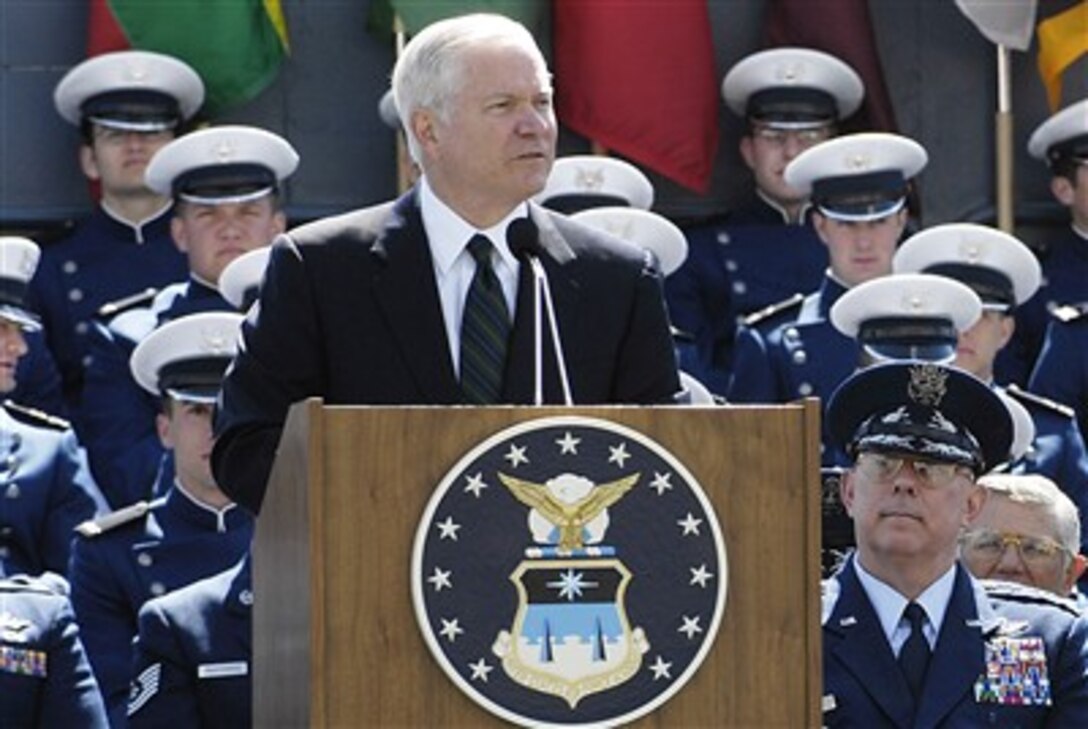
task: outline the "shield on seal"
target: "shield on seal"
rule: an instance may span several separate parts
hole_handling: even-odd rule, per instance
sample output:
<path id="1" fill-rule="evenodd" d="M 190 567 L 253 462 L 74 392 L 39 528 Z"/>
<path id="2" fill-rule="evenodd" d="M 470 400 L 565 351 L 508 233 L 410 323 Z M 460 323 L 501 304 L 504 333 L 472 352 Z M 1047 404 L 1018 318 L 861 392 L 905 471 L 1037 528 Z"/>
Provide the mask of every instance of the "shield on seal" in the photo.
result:
<path id="1" fill-rule="evenodd" d="M 551 560 L 525 560 L 510 577 L 518 589 L 519 605 L 511 633 L 501 633 L 495 647 L 507 674 L 521 685 L 560 696 L 573 708 L 586 695 L 619 685 L 636 673 L 640 666 L 642 654 L 648 649 L 642 630 L 632 632 L 623 603 L 623 595 L 632 575 L 618 559 L 559 559 Z"/>

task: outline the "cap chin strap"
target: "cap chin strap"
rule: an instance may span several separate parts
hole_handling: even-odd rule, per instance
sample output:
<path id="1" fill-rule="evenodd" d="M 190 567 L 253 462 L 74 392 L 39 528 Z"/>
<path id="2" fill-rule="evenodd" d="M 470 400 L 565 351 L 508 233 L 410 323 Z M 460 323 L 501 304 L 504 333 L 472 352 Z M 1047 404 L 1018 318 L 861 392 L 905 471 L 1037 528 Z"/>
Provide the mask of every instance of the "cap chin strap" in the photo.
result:
<path id="1" fill-rule="evenodd" d="M 830 209 L 822 205 L 817 205 L 817 208 L 824 217 L 842 222 L 867 222 L 881 219 L 899 213 L 905 206 L 906 202 L 906 198 L 901 198 L 893 204 L 891 208 L 874 213 L 870 212 L 852 214 Z"/>
<path id="2" fill-rule="evenodd" d="M 183 201 L 191 203 L 211 206 L 231 204 L 239 204 L 254 201 L 262 198 L 273 193 L 276 188 L 270 187 L 265 187 L 260 189 L 250 192 L 227 196 L 217 196 L 213 197 L 203 196 L 187 193 L 179 193 L 178 198 Z"/>
<path id="3" fill-rule="evenodd" d="M 86 120 L 100 127 L 138 133 L 154 133 L 175 129 L 178 124 L 176 120 L 122 120 L 97 116 L 90 116 Z"/>

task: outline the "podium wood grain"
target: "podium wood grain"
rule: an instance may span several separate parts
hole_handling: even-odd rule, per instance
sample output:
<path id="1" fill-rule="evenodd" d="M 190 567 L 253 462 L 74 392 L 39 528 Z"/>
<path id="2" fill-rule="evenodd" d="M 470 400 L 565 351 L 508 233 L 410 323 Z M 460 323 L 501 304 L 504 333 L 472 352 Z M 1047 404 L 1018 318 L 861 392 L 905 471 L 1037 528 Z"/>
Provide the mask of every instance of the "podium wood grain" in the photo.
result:
<path id="1" fill-rule="evenodd" d="M 815 401 L 768 407 L 437 408 L 327 407 L 313 399 L 291 408 L 257 530 L 254 561 L 254 727 L 501 726 L 506 724 L 477 706 L 450 681 L 432 657 L 418 629 L 412 605 L 409 570 L 416 527 L 434 488 L 463 455 L 489 436 L 517 422 L 546 416 L 575 414 L 606 419 L 645 433 L 673 453 L 701 483 L 716 511 L 726 543 L 728 570 L 727 602 L 717 640 L 698 672 L 678 694 L 637 724 L 641 726 L 802 727 L 820 725 L 819 539 L 819 407 Z"/>

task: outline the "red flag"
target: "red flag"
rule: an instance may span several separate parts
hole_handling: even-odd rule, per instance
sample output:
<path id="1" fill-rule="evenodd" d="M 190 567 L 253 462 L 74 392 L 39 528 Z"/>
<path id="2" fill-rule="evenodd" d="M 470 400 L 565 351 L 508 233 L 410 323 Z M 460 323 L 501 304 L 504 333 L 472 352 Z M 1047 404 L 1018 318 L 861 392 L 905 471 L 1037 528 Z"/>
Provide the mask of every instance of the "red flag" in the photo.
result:
<path id="1" fill-rule="evenodd" d="M 884 80 L 884 75 L 875 39 L 867 0 L 770 0 L 766 30 L 769 47 L 791 45 L 812 48 L 832 54 L 850 65 L 861 77 L 865 86 L 865 98 L 861 113 L 866 119 L 863 123 L 865 129 L 895 132 L 897 128 L 894 111 Z"/>
<path id="2" fill-rule="evenodd" d="M 693 190 L 705 192 L 709 186 L 718 144 L 718 110 L 720 102 L 709 19 L 705 0 L 598 0 L 556 0 L 554 11 L 554 40 L 557 104 L 560 121 L 574 131 Z"/>

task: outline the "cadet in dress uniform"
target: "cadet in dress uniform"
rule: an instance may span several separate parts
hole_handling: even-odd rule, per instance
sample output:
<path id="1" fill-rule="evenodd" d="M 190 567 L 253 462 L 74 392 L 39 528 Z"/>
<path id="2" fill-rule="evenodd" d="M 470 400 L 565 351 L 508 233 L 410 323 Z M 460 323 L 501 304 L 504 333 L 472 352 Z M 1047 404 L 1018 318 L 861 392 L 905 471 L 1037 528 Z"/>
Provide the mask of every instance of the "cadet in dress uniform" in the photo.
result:
<path id="1" fill-rule="evenodd" d="M 128 723 L 132 728 L 189 726 L 234 728 L 251 726 L 252 720 L 251 638 L 253 597 L 249 556 L 241 563 L 223 572 L 147 602 L 139 612 L 139 635 L 134 646 L 133 677 L 128 706 Z"/>
<path id="2" fill-rule="evenodd" d="M 82 729 L 104 729 L 108 726 L 101 696 L 80 638 L 80 632 L 67 596 L 67 583 L 58 574 L 46 573 L 39 577 L 19 576 L 0 579 L 0 723 L 8 729 L 52 729 L 56 727 L 78 727 Z"/>
<path id="3" fill-rule="evenodd" d="M 875 365 L 853 375 L 835 393 L 827 410 L 836 442 L 853 456 L 853 465 L 844 475 L 840 494 L 854 522 L 858 549 L 823 587 L 823 725 L 830 727 L 975 727 L 979 726 L 1068 727 L 1088 725 L 1088 624 L 1069 601 L 1040 590 L 1010 583 L 982 583 L 956 562 L 959 532 L 981 509 L 986 493 L 974 480 L 1009 454 L 1013 433 L 1011 419 L 1000 398 L 988 385 L 960 369 L 932 363 L 897 362 Z"/>
<path id="4" fill-rule="evenodd" d="M 61 419 L 5 401 L 0 409 L 0 576 L 24 573 L 34 575 L 49 570 L 66 575 L 74 527 L 105 507 L 73 431 Z M 27 285 L 34 273 L 40 254 L 38 246 L 26 238 L 0 237 L 0 398 L 15 389 L 18 362 L 28 352 L 24 332 L 40 329 L 38 319 L 26 306 Z"/>
<path id="5" fill-rule="evenodd" d="M 1055 481 L 1084 513 L 1088 514 L 1088 457 L 1079 427 L 1071 409 L 1013 384 L 1003 389 L 995 380 L 995 362 L 999 352 L 1009 345 L 1017 325 L 1016 311 L 1038 295 L 1041 276 L 1039 264 L 1029 248 L 1012 235 L 980 225 L 961 223 L 935 226 L 914 235 L 902 245 L 893 262 L 896 271 L 926 271 L 956 279 L 971 287 L 982 299 L 984 312 L 980 320 L 960 336 L 955 364 L 1008 394 L 1028 410 L 1036 428 L 1031 450 L 1011 466 L 1014 473 L 1041 473 Z"/>
<path id="6" fill-rule="evenodd" d="M 32 285 L 32 305 L 42 316 L 48 345 L 62 374 L 65 399 L 73 410 L 77 404 L 88 354 L 86 340 L 93 316 L 106 303 L 185 278 L 185 261 L 169 236 L 170 198 L 150 190 L 144 185 L 144 171 L 153 154 L 173 138 L 182 124 L 194 116 L 204 100 L 204 87 L 198 75 L 185 63 L 168 56 L 144 51 L 125 51 L 97 56 L 74 67 L 57 85 L 53 99 L 62 118 L 81 128 L 80 163 L 85 175 L 101 189 L 101 201 L 91 216 L 79 223 L 68 237 L 44 250 L 42 266 Z"/>
<path id="7" fill-rule="evenodd" d="M 218 287 L 220 276 L 229 264 L 248 251 L 267 247 L 285 228 L 285 217 L 280 206 L 282 185 L 298 166 L 298 155 L 286 140 L 262 129 L 242 126 L 223 126 L 196 131 L 165 146 L 153 158 L 147 172 L 147 184 L 154 192 L 175 198 L 171 235 L 188 260 L 188 279 L 163 288 L 148 307 L 129 310 L 104 323 L 97 323 L 88 337 L 93 359 L 88 367 L 81 405 L 81 438 L 88 451 L 92 470 L 114 508 L 149 497 L 164 453 L 153 427 L 158 404 L 134 383 L 127 367 L 133 347 L 156 325 L 185 315 L 205 311 L 234 311 L 234 307 L 222 297 Z"/>
<path id="8" fill-rule="evenodd" d="M 1055 114 L 1037 128 L 1029 139 L 1028 150 L 1031 157 L 1044 161 L 1052 172 L 1051 193 L 1060 204 L 1069 209 L 1070 219 L 1069 227 L 1044 241 L 1039 254 L 1042 266 L 1043 284 L 1038 296 L 1017 312 L 1017 331 L 1007 350 L 999 357 L 997 371 L 999 381 L 1025 385 L 1042 349 L 1051 312 L 1062 306 L 1088 301 L 1088 99 L 1084 99 Z"/>
<path id="9" fill-rule="evenodd" d="M 739 143 L 741 157 L 754 176 L 753 198 L 723 218 L 686 229 L 691 251 L 686 265 L 665 285 L 673 325 L 695 337 L 695 347 L 685 351 L 681 366 L 708 384 L 717 394 L 726 394 L 732 363 L 732 353 L 737 319 L 797 293 L 815 290 L 827 265 L 827 252 L 810 225 L 808 196 L 783 178 L 783 170 L 800 152 L 833 136 L 837 123 L 852 115 L 860 106 L 865 92 L 860 78 L 846 63 L 819 51 L 797 48 L 778 48 L 749 55 L 733 67 L 723 79 L 722 91 L 726 106 L 748 123 Z"/>
<path id="10" fill-rule="evenodd" d="M 666 280 L 681 267 L 688 254 L 688 246 L 682 231 L 668 219 L 651 211 L 632 207 L 606 206 L 585 209 L 571 215 L 572 219 L 607 232 L 634 244 L 652 254 L 655 262 Z M 701 382 L 691 374 L 680 371 L 682 391 L 677 397 L 678 402 L 700 405 L 718 404 L 720 400 Z M 673 328 L 672 333 L 679 360 L 683 359 L 682 348 L 689 346 L 690 338 L 684 333 Z"/>
<path id="11" fill-rule="evenodd" d="M 733 379 L 728 394 L 729 401 L 779 403 L 810 396 L 826 398 L 857 367 L 857 347 L 828 322 L 828 311 L 848 288 L 891 272 L 892 256 L 906 226 L 909 181 L 925 167 L 927 156 L 921 145 L 903 136 L 880 133 L 862 133 L 832 139 L 802 153 L 786 169 L 785 180 L 796 188 L 810 194 L 815 207 L 814 225 L 829 254 L 830 264 L 819 290 L 782 311 L 749 318 L 737 336 Z"/>
<path id="12" fill-rule="evenodd" d="M 1037 587 L 1071 599 L 1077 598 L 1076 583 L 1086 566 L 1086 559 L 1081 553 L 1081 523 L 1077 507 L 1052 480 L 1040 475 L 989 473 L 978 480 L 986 490 L 986 500 L 980 513 L 970 521 L 960 539 L 960 558 L 975 577 L 1006 580 Z"/>
<path id="13" fill-rule="evenodd" d="M 164 495 L 152 501 L 141 501 L 79 527 L 80 536 L 73 549 L 71 572 L 73 605 L 85 635 L 85 643 L 114 726 L 123 725 L 131 662 L 131 639 L 136 635 L 138 609 L 147 600 L 237 564 L 249 548 L 253 531 L 252 516 L 226 498 L 211 474 L 208 458 L 212 445 L 211 410 L 226 367 L 236 351 L 241 314 L 211 311 L 181 318 L 162 325 L 138 345 L 132 356 L 132 373 L 140 386 L 159 395 L 164 409 L 155 422 L 164 445 L 173 451 L 174 470 L 165 471 L 158 491 Z"/>

